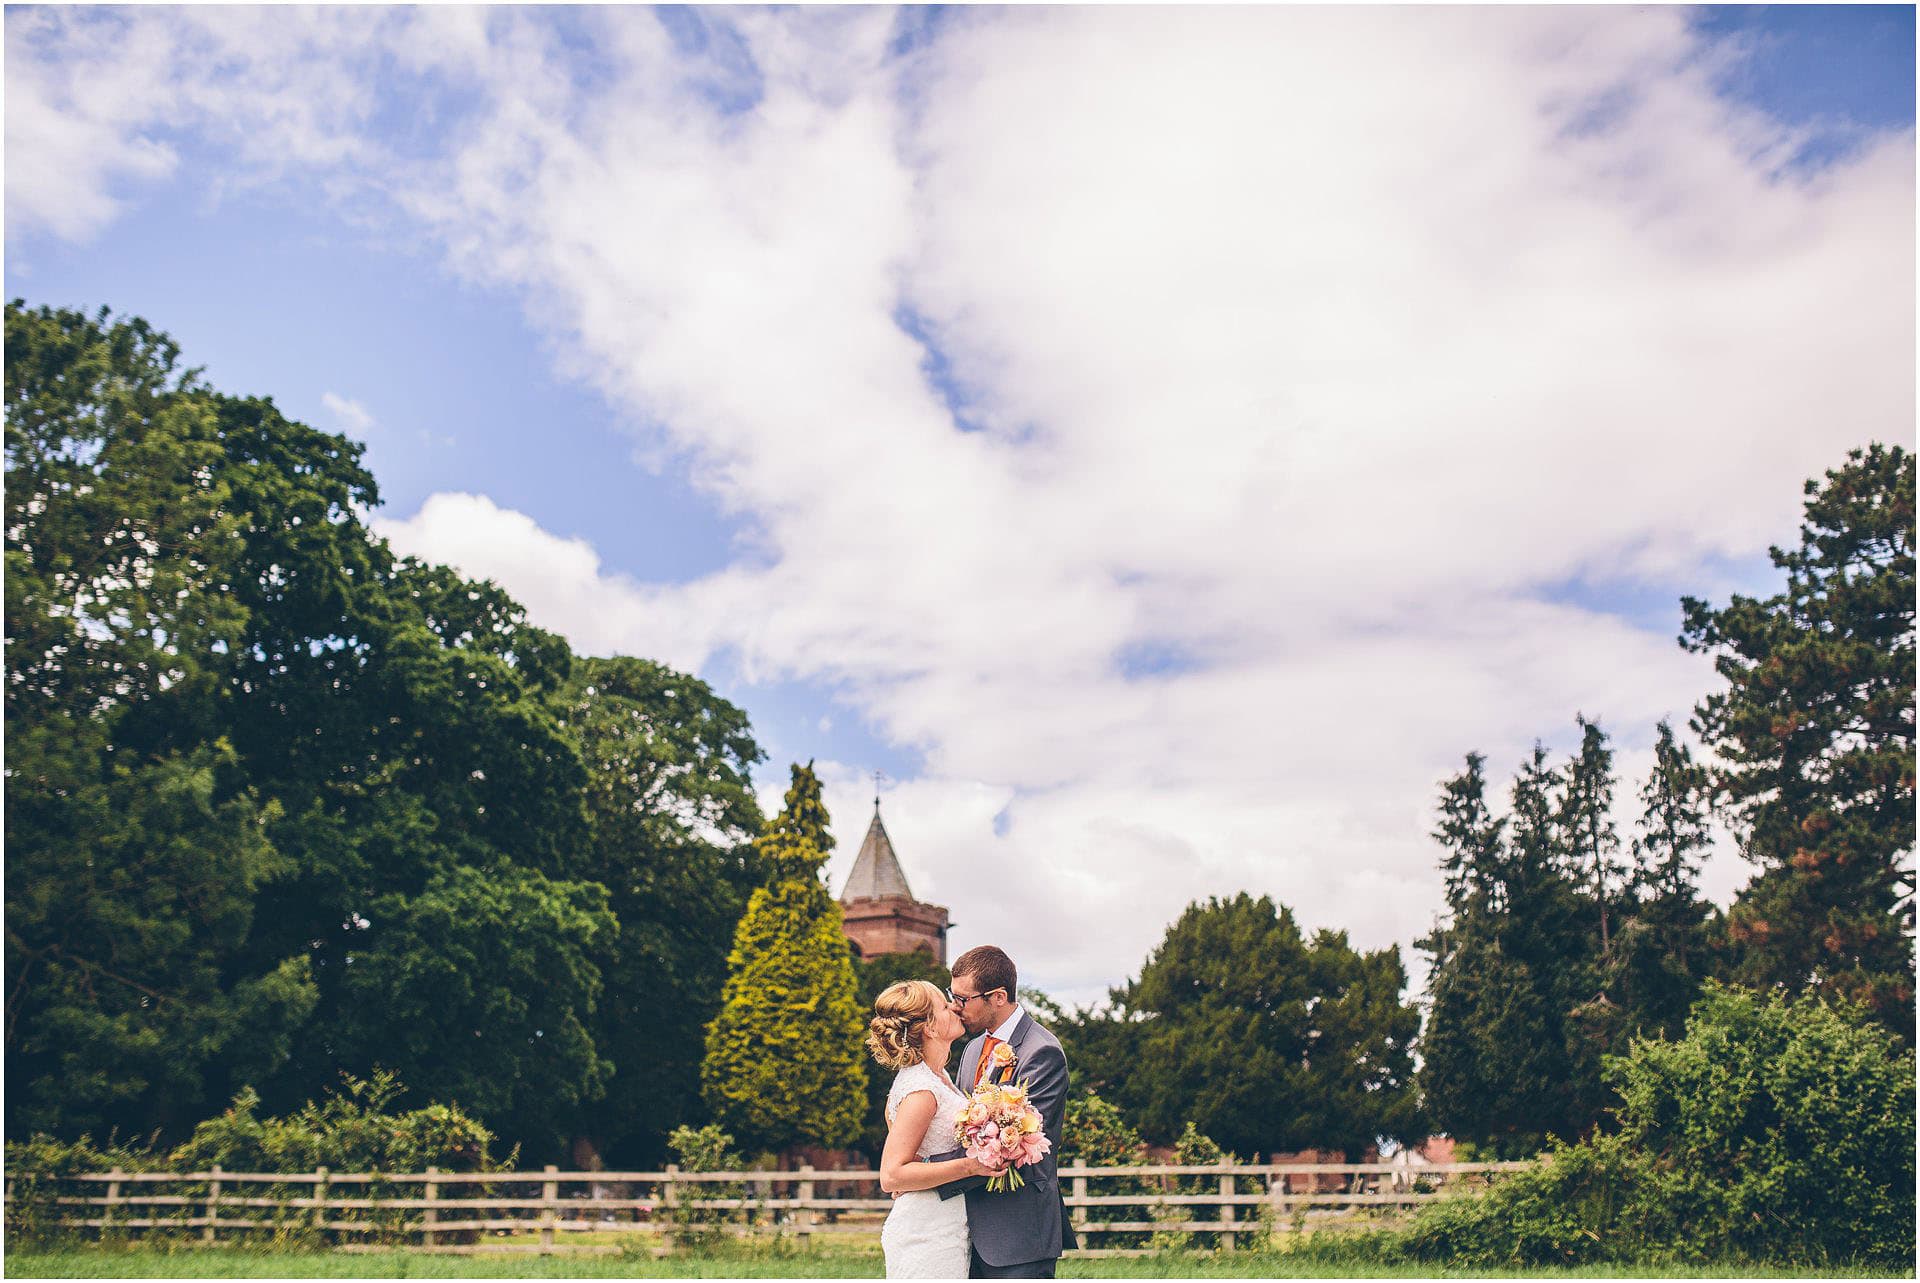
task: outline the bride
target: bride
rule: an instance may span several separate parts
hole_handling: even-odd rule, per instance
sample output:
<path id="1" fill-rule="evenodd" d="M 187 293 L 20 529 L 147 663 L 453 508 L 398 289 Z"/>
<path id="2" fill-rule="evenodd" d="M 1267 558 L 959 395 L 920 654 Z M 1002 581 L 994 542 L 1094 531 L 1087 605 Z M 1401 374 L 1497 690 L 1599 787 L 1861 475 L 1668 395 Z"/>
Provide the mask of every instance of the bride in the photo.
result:
<path id="1" fill-rule="evenodd" d="M 957 1149 L 954 1126 L 968 1099 L 952 1082 L 945 1069 L 955 1042 L 965 1036 L 965 1027 L 936 985 L 916 979 L 893 984 L 878 996 L 866 1043 L 877 1063 L 898 1071 L 885 1103 L 889 1130 L 880 1161 L 880 1188 L 897 1196 L 881 1233 L 887 1278 L 967 1278 L 970 1264 L 970 1242 L 964 1198 L 941 1200 L 935 1188 L 962 1178 L 993 1175 L 995 1170 L 966 1157 L 929 1162 L 929 1156 Z"/>

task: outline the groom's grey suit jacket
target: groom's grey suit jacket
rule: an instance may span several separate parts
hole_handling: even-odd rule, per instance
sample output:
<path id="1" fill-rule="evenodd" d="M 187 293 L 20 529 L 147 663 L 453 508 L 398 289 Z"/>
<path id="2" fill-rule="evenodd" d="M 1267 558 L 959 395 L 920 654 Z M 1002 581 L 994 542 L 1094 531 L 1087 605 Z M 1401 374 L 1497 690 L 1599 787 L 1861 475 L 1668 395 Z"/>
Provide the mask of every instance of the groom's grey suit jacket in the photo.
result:
<path id="1" fill-rule="evenodd" d="M 1025 1183 L 1017 1192 L 988 1193 L 983 1177 L 941 1188 L 943 1198 L 964 1189 L 973 1248 L 987 1264 L 998 1267 L 1056 1258 L 1077 1244 L 1059 1184 L 1057 1165 L 1069 1079 L 1067 1062 L 1058 1040 L 1023 1010 L 1010 1040 L 1017 1061 L 1011 1070 L 990 1074 L 992 1081 L 1028 1083 L 1030 1101 L 1040 1114 L 1052 1151 L 1038 1163 L 1019 1169 Z M 972 1090 L 985 1035 L 972 1039 L 963 1050 L 957 1083 L 964 1092 Z"/>

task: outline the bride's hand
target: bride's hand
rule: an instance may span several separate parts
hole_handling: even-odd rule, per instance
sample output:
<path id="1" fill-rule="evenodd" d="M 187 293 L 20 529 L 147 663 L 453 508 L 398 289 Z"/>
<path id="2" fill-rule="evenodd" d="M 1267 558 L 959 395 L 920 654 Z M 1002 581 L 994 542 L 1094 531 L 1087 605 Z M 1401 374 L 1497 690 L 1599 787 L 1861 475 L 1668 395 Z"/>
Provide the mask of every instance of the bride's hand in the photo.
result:
<path id="1" fill-rule="evenodd" d="M 971 1177 L 979 1176 L 988 1177 L 999 1175 L 1004 1169 L 999 1167 L 987 1165 L 969 1154 L 966 1159 L 968 1165 L 966 1176 Z"/>

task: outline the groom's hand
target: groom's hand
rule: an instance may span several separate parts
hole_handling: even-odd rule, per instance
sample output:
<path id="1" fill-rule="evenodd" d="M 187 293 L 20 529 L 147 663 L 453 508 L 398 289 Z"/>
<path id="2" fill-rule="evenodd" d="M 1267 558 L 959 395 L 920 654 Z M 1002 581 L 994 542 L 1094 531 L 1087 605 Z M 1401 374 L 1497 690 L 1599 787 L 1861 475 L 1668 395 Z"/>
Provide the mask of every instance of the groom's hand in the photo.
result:
<path id="1" fill-rule="evenodd" d="M 987 1182 L 987 1176 L 972 1176 L 963 1178 L 934 1187 L 943 1201 L 965 1193 L 970 1190 L 983 1187 Z M 941 1162 L 966 1157 L 966 1152 L 963 1148 L 928 1156 L 927 1162 Z"/>

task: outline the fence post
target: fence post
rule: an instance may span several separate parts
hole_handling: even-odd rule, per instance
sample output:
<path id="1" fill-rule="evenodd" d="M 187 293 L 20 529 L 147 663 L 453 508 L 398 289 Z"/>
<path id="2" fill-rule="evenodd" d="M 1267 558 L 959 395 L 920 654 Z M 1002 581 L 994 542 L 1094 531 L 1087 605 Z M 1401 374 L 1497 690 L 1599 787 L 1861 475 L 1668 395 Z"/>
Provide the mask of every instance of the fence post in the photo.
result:
<path id="1" fill-rule="evenodd" d="M 678 1184 L 680 1169 L 678 1164 L 668 1164 L 665 1169 L 665 1179 L 661 1184 L 656 1212 L 650 1214 L 649 1221 L 658 1219 L 670 1226 L 677 1224 L 678 1220 L 677 1212 L 679 1199 Z"/>
<path id="2" fill-rule="evenodd" d="M 559 1169 L 553 1164 L 547 1164 L 544 1169 L 548 1178 L 543 1184 L 541 1222 L 541 1255 L 551 1254 L 554 1244 L 554 1224 L 557 1218 L 558 1198 L 558 1182 L 553 1178 Z"/>
<path id="3" fill-rule="evenodd" d="M 325 1241 L 325 1205 L 328 1195 L 329 1169 L 326 1165 L 317 1166 L 313 1197 L 312 1224 L 315 1232 L 324 1247 Z"/>
<path id="4" fill-rule="evenodd" d="M 1219 1237 L 1219 1246 L 1222 1251 L 1231 1252 L 1235 1249 L 1235 1236 L 1231 1227 L 1235 1221 L 1235 1205 L 1230 1201 L 1235 1191 L 1235 1178 L 1233 1174 L 1231 1157 L 1223 1157 L 1221 1161 L 1220 1192 L 1222 1199 L 1220 1210 L 1220 1220 L 1223 1227 Z"/>
<path id="5" fill-rule="evenodd" d="M 121 1183 L 119 1179 L 123 1173 L 123 1169 L 115 1165 L 108 1174 L 113 1178 L 108 1183 L 105 1203 L 102 1208 L 100 1235 L 103 1241 L 110 1237 L 113 1213 L 119 1194 Z M 12 1191 L 10 1181 L 8 1192 L 10 1202 Z M 84 1208 L 82 1214 L 84 1220 Z"/>
<path id="6" fill-rule="evenodd" d="M 423 1217 L 422 1243 L 424 1247 L 430 1248 L 436 1245 L 436 1235 L 433 1228 L 438 1222 L 438 1210 L 432 1207 L 425 1209 Z M 437 1178 L 440 1169 L 434 1165 L 426 1167 L 426 1179 L 423 1185 L 423 1199 L 430 1203 L 438 1201 L 440 1185 Z"/>
<path id="7" fill-rule="evenodd" d="M 810 1163 L 803 1163 L 799 1169 L 803 1176 L 798 1185 L 798 1200 L 801 1205 L 796 1220 L 798 1233 L 801 1237 L 803 1243 L 810 1245 L 814 1222 L 814 1213 L 811 1206 L 814 1196 L 814 1184 L 811 1178 L 814 1168 Z"/>
<path id="8" fill-rule="evenodd" d="M 222 1187 L 221 1175 L 222 1169 L 220 1165 L 216 1164 L 211 1167 L 212 1178 L 210 1182 L 206 1212 L 206 1222 L 202 1237 L 203 1241 L 210 1244 L 217 1241 L 216 1227 L 218 1203 Z"/>
<path id="9" fill-rule="evenodd" d="M 1088 1209 L 1084 1204 L 1088 1191 L 1088 1179 L 1084 1174 L 1073 1177 L 1073 1197 L 1076 1201 L 1076 1206 L 1070 1210 L 1070 1218 L 1077 1233 L 1084 1233 L 1088 1220 Z"/>

